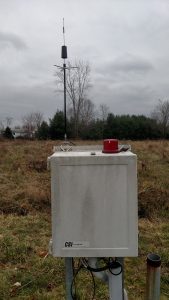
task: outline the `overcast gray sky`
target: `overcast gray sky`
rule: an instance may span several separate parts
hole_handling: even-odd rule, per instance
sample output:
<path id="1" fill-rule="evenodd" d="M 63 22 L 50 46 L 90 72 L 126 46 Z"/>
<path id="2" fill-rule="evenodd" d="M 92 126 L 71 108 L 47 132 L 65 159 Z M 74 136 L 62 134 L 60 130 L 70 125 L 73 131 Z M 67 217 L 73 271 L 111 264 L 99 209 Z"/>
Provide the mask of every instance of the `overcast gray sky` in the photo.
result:
<path id="1" fill-rule="evenodd" d="M 74 59 L 88 61 L 91 66 L 91 75 L 92 87 L 90 91 L 89 98 L 97 105 L 104 103 L 109 106 L 110 110 L 116 114 L 150 114 L 159 99 L 165 100 L 169 98 L 169 0 L 60 0 L 0 0 L 0 122 L 8 116 L 19 121 L 23 115 L 33 111 L 41 111 L 47 119 L 53 116 L 55 111 L 63 108 L 63 94 L 56 93 L 55 76 L 54 78 L 55 69 L 54 64 L 61 64 L 60 50 L 63 43 L 62 30 L 62 19 L 65 18 L 66 43 L 68 47 L 69 60 L 73 63 Z"/>

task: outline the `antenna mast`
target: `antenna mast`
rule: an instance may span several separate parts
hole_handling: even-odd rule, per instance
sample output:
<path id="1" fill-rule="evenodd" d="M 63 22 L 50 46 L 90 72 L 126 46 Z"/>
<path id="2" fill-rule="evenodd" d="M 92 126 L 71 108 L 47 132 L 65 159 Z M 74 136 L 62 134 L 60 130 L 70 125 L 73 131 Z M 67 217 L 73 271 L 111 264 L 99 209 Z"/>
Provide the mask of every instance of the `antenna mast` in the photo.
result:
<path id="1" fill-rule="evenodd" d="M 61 58 L 62 58 L 64 62 L 63 63 L 64 80 L 64 123 L 65 131 L 64 138 L 66 142 L 67 139 L 67 124 L 66 107 L 66 66 L 65 59 L 67 59 L 67 46 L 65 46 L 65 34 L 64 21 L 64 17 L 63 19 L 63 40 L 64 44 L 61 49 Z"/>
<path id="2" fill-rule="evenodd" d="M 67 46 L 65 44 L 65 32 L 64 21 L 64 17 L 63 19 L 63 44 L 64 44 L 61 48 L 61 57 L 63 60 L 63 66 L 53 65 L 55 66 L 59 68 L 59 69 L 63 71 L 64 77 L 64 132 L 65 130 L 64 137 L 65 141 L 67 141 L 67 125 L 66 108 L 66 69 L 76 69 L 78 67 L 74 67 L 70 66 L 67 68 L 66 65 L 65 60 L 66 60 L 68 56 L 67 55 Z"/>

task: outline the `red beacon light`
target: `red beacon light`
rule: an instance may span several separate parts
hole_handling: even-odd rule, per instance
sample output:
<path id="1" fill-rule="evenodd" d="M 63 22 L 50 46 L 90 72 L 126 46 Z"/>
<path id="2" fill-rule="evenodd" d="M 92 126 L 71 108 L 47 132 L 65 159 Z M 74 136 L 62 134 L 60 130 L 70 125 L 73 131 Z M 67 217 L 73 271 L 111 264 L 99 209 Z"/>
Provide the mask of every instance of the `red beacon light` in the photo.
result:
<path id="1" fill-rule="evenodd" d="M 105 139 L 103 142 L 103 148 L 102 152 L 105 153 L 119 153 L 120 151 L 118 143 L 118 140 L 116 139 Z"/>

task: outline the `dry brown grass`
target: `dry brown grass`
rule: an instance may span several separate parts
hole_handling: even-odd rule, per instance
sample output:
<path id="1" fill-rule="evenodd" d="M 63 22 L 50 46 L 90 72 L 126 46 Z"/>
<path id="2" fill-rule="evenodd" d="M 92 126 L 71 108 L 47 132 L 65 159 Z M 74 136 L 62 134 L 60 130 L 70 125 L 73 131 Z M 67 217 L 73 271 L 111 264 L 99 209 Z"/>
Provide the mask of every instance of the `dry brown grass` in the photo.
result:
<path id="1" fill-rule="evenodd" d="M 23 206 L 27 213 L 32 211 L 41 209 L 43 211 L 50 207 L 50 175 L 47 169 L 47 157 L 52 154 L 53 146 L 61 144 L 61 141 L 18 141 L 6 141 L 0 142 L 0 160 L 1 164 L 0 179 L 1 188 L 0 192 L 1 206 L 0 210 L 4 213 L 9 213 L 14 212 L 22 214 Z M 169 141 L 155 141 L 135 142 L 125 141 L 125 143 L 129 143 L 132 145 L 132 149 L 138 156 L 138 173 L 139 195 L 139 211 L 140 217 L 151 217 L 162 210 L 165 215 L 169 209 Z M 75 141 L 76 145 L 85 145 L 86 141 Z M 89 144 L 101 144 L 103 141 L 93 141 L 91 142 L 86 142 Z"/>
<path id="2" fill-rule="evenodd" d="M 15 141 L 7 142 L 0 143 L 0 156 L 1 160 L 0 183 L 1 184 L 0 195 L 1 204 L 0 211 L 6 213 L 26 214 L 32 211 L 37 210 L 46 211 L 47 208 L 50 209 L 50 180 L 49 173 L 47 170 L 47 156 L 52 153 L 52 142 L 46 142 Z"/>

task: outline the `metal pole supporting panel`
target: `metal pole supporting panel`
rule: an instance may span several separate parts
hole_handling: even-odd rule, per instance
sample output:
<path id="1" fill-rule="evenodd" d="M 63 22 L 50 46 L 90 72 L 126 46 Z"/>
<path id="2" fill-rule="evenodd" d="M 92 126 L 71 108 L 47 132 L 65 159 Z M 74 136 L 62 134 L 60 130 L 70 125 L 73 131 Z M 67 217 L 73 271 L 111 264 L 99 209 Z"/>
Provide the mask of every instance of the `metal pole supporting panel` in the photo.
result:
<path id="1" fill-rule="evenodd" d="M 110 300 L 122 300 L 124 299 L 123 294 L 123 280 L 121 268 L 120 266 L 116 268 L 111 270 L 111 273 L 109 270 L 108 276 L 109 294 Z"/>

